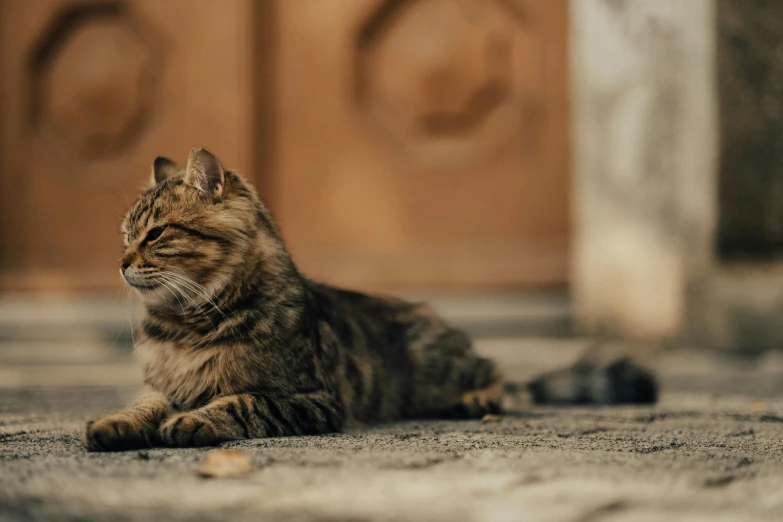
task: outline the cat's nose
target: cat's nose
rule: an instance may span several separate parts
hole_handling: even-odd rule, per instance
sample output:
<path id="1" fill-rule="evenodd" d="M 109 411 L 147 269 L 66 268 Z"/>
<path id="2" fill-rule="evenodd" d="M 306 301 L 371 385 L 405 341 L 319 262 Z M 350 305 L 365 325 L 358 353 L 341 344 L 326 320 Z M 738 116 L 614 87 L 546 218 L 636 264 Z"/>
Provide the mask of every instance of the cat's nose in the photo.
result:
<path id="1" fill-rule="evenodd" d="M 126 257 L 121 260 L 121 271 L 124 273 L 131 264 L 131 259 L 128 257 Z"/>

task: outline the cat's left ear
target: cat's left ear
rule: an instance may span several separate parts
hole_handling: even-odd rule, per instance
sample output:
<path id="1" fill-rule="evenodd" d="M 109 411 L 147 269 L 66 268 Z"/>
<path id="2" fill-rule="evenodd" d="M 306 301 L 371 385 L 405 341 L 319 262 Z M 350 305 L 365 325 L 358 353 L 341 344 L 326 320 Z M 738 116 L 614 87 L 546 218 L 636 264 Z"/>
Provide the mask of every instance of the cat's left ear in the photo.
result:
<path id="1" fill-rule="evenodd" d="M 177 164 L 168 158 L 159 156 L 155 158 L 152 168 L 151 173 L 150 185 L 153 186 L 162 182 L 163 181 L 180 173 L 181 169 Z"/>
<path id="2" fill-rule="evenodd" d="M 194 147 L 190 152 L 186 168 L 185 181 L 202 192 L 218 197 L 224 196 L 226 186 L 225 179 L 225 172 L 219 160 L 211 153 L 205 149 L 198 147 Z"/>

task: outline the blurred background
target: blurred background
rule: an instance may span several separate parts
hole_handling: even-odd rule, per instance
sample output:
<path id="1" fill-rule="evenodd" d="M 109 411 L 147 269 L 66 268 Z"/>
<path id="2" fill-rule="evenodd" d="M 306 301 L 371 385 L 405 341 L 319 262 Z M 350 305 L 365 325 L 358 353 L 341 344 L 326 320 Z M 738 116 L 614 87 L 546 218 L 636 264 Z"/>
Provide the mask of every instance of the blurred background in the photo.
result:
<path id="1" fill-rule="evenodd" d="M 775 2 L 563 0 L 34 0 L 3 0 L 0 9 L 0 337 L 10 342 L 96 338 L 103 344 L 128 344 L 135 309 L 118 275 L 120 217 L 147 181 L 153 157 L 161 154 L 183 163 L 191 146 L 203 145 L 252 180 L 277 216 L 295 258 L 306 274 L 334 284 L 432 299 L 447 316 L 476 335 L 559 337 L 586 335 L 658 342 L 680 341 L 730 351 L 760 353 L 783 339 L 783 294 L 776 263 L 783 248 L 782 166 L 783 104 L 783 34 L 776 23 L 783 11 Z"/>
<path id="2" fill-rule="evenodd" d="M 782 520 L 783 302 L 783 2 L 772 0 L 0 0 L 0 520 L 87 520 L 99 512 L 108 520 L 185 520 L 187 512 L 203 520 L 289 520 L 264 511 L 276 504 L 306 514 L 301 520 L 552 520 Z M 508 380 L 523 382 L 540 372 L 569 365 L 599 339 L 610 352 L 630 353 L 659 376 L 662 394 L 656 407 L 580 409 L 526 408 L 485 423 L 408 422 L 316 441 L 275 439 L 234 444 L 252 454 L 259 471 L 246 481 L 202 481 L 193 474 L 201 452 L 158 449 L 103 457 L 86 454 L 77 438 L 85 420 L 122 408 L 137 395 L 144 377 L 131 356 L 131 326 L 142 314 L 119 276 L 121 216 L 147 183 L 153 159 L 161 154 L 183 163 L 192 146 L 204 146 L 252 181 L 275 213 L 295 259 L 307 275 L 333 284 L 429 300 L 450 322 L 472 334 L 477 351 L 496 360 Z"/>

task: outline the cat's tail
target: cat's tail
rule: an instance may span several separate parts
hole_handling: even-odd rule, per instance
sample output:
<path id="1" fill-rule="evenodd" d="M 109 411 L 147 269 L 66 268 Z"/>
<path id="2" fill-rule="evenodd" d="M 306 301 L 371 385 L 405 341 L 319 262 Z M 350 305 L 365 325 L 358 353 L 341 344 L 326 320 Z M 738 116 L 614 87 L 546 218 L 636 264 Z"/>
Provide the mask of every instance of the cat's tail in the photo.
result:
<path id="1" fill-rule="evenodd" d="M 590 359 L 583 359 L 571 366 L 541 375 L 526 383 L 506 382 L 503 390 L 515 403 L 521 395 L 528 394 L 531 402 L 535 404 L 562 405 L 612 405 L 635 404 L 653 404 L 657 402 L 659 390 L 658 381 L 651 371 L 625 357 L 603 362 Z"/>

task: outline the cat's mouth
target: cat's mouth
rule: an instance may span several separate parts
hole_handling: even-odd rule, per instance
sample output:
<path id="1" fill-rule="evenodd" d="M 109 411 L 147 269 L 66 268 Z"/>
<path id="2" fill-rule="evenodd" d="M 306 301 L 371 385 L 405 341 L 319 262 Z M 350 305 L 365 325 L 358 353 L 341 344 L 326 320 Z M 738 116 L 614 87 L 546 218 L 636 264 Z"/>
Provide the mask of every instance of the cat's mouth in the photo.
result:
<path id="1" fill-rule="evenodd" d="M 143 283 L 133 282 L 126 280 L 126 282 L 132 287 L 139 290 L 144 291 L 149 291 L 158 288 L 159 284 Z"/>
<path id="2" fill-rule="evenodd" d="M 145 292 L 153 290 L 159 287 L 159 284 L 147 281 L 135 281 L 131 279 L 121 270 L 120 271 L 121 275 L 124 281 L 131 287 L 140 291 Z"/>

